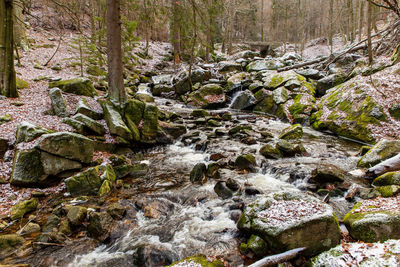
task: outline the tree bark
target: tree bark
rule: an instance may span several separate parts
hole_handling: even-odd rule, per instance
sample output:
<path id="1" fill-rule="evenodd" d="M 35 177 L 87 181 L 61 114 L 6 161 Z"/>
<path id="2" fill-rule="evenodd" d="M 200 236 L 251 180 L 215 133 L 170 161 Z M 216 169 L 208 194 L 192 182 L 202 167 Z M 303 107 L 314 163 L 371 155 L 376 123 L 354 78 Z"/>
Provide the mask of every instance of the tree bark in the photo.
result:
<path id="1" fill-rule="evenodd" d="M 367 15 L 367 25 L 368 43 L 368 49 L 369 63 L 372 67 L 373 62 L 372 45 L 371 30 L 372 32 L 372 6 L 371 2 L 368 2 Z"/>
<path id="2" fill-rule="evenodd" d="M 180 37 L 179 16 L 179 1 L 175 0 L 171 0 L 172 10 L 171 34 L 171 39 L 173 47 L 174 53 L 174 64 L 176 65 L 180 64 L 181 60 L 181 56 Z"/>
<path id="3" fill-rule="evenodd" d="M 107 45 L 108 67 L 108 75 L 109 97 L 116 102 L 121 105 L 125 103 L 127 97 L 124 86 L 123 75 L 122 52 L 121 29 L 120 6 L 120 0 L 107 0 L 107 13 L 106 17 L 107 25 Z"/>
<path id="4" fill-rule="evenodd" d="M 16 76 L 14 66 L 14 53 L 13 18 L 13 0 L 0 0 L 0 95 L 3 95 L 7 97 L 18 97 L 18 94 L 16 86 Z"/>

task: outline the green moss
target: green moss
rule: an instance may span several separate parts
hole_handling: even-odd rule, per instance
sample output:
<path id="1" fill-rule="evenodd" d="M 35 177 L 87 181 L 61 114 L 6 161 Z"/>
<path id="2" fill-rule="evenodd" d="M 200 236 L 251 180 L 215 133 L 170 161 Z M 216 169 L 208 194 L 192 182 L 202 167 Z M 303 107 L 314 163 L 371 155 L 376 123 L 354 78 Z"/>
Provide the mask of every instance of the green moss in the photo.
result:
<path id="1" fill-rule="evenodd" d="M 388 172 L 378 177 L 374 180 L 372 184 L 375 186 L 381 186 L 396 185 L 400 185 L 400 172 Z"/>
<path id="2" fill-rule="evenodd" d="M 35 210 L 37 208 L 38 204 L 37 200 L 34 198 L 32 198 L 32 199 L 24 201 L 22 201 L 13 206 L 10 213 L 10 217 L 12 220 L 16 220 L 22 218 L 25 214 Z"/>
<path id="3" fill-rule="evenodd" d="M 377 191 L 384 197 L 392 197 L 400 192 L 400 186 L 394 185 L 388 185 L 386 186 L 381 186 L 376 188 Z"/>
<path id="4" fill-rule="evenodd" d="M 29 86 L 29 83 L 19 78 L 17 78 L 16 81 L 17 89 L 25 89 L 29 88 L 30 84 Z"/>

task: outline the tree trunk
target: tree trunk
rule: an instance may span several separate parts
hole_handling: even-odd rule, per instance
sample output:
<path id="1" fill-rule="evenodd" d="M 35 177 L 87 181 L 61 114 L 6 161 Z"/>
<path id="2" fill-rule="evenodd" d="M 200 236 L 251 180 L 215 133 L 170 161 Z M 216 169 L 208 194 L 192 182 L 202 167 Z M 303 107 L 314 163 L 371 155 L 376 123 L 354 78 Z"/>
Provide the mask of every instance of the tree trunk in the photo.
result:
<path id="1" fill-rule="evenodd" d="M 15 44 L 22 48 L 25 52 L 29 49 L 27 39 L 24 20 L 22 12 L 22 6 L 23 4 L 21 0 L 14 0 L 14 4 L 13 8 L 14 14 L 13 18 L 14 20 L 14 36 Z"/>
<path id="2" fill-rule="evenodd" d="M 372 32 L 372 3 L 370 2 L 368 2 L 367 15 L 367 25 L 368 43 L 368 49 L 369 63 L 372 67 L 373 62 L 372 45 L 371 30 Z"/>
<path id="3" fill-rule="evenodd" d="M 13 26 L 13 0 L 0 0 L 0 94 L 9 97 L 18 97 L 18 94 L 16 86 L 16 76 L 14 66 L 14 55 L 13 57 L 14 49 Z"/>
<path id="4" fill-rule="evenodd" d="M 175 0 L 171 0 L 172 10 L 171 34 L 171 39 L 173 47 L 174 53 L 174 62 L 176 65 L 180 64 L 181 58 L 180 36 L 179 19 L 179 1 Z"/>
<path id="5" fill-rule="evenodd" d="M 126 101 L 126 94 L 124 86 L 123 76 L 123 72 L 121 38 L 121 31 L 120 8 L 120 0 L 107 0 L 107 13 L 106 17 L 107 25 L 107 45 L 108 67 L 108 75 L 109 97 L 116 102 L 121 105 Z"/>
<path id="6" fill-rule="evenodd" d="M 358 38 L 360 42 L 362 38 L 362 37 L 364 21 L 364 1 L 362 1 L 360 2 L 359 11 L 359 31 L 358 36 L 359 36 Z"/>

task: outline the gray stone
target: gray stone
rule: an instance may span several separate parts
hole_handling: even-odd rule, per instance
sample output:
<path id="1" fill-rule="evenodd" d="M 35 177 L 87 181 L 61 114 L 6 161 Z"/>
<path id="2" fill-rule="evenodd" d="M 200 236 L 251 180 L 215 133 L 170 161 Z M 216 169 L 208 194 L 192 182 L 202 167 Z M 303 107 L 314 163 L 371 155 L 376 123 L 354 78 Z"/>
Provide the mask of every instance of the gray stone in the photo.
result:
<path id="1" fill-rule="evenodd" d="M 54 88 L 50 90 L 49 93 L 50 98 L 53 109 L 56 115 L 60 117 L 68 117 L 69 115 L 69 111 L 65 100 L 62 94 L 62 91 L 58 88 Z"/>

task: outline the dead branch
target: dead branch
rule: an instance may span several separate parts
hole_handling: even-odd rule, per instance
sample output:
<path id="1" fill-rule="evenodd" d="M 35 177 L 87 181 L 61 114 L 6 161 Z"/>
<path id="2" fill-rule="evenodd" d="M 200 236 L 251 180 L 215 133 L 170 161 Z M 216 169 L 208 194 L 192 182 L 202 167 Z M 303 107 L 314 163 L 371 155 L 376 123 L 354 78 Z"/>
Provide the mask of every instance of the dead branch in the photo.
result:
<path id="1" fill-rule="evenodd" d="M 54 243 L 38 242 L 34 242 L 33 244 L 35 245 L 50 246 L 64 247 L 66 245 Z"/>
<path id="2" fill-rule="evenodd" d="M 400 154 L 397 155 L 382 162 L 367 170 L 366 175 L 367 178 L 373 178 L 384 174 L 388 172 L 396 171 L 400 171 Z"/>
<path id="3" fill-rule="evenodd" d="M 302 248 L 298 248 L 287 251 L 283 253 L 274 255 L 268 256 L 248 266 L 249 267 L 262 267 L 273 266 L 284 262 L 294 258 L 298 256 L 298 254 L 306 250 L 306 249 L 307 248 L 303 247 Z"/>

